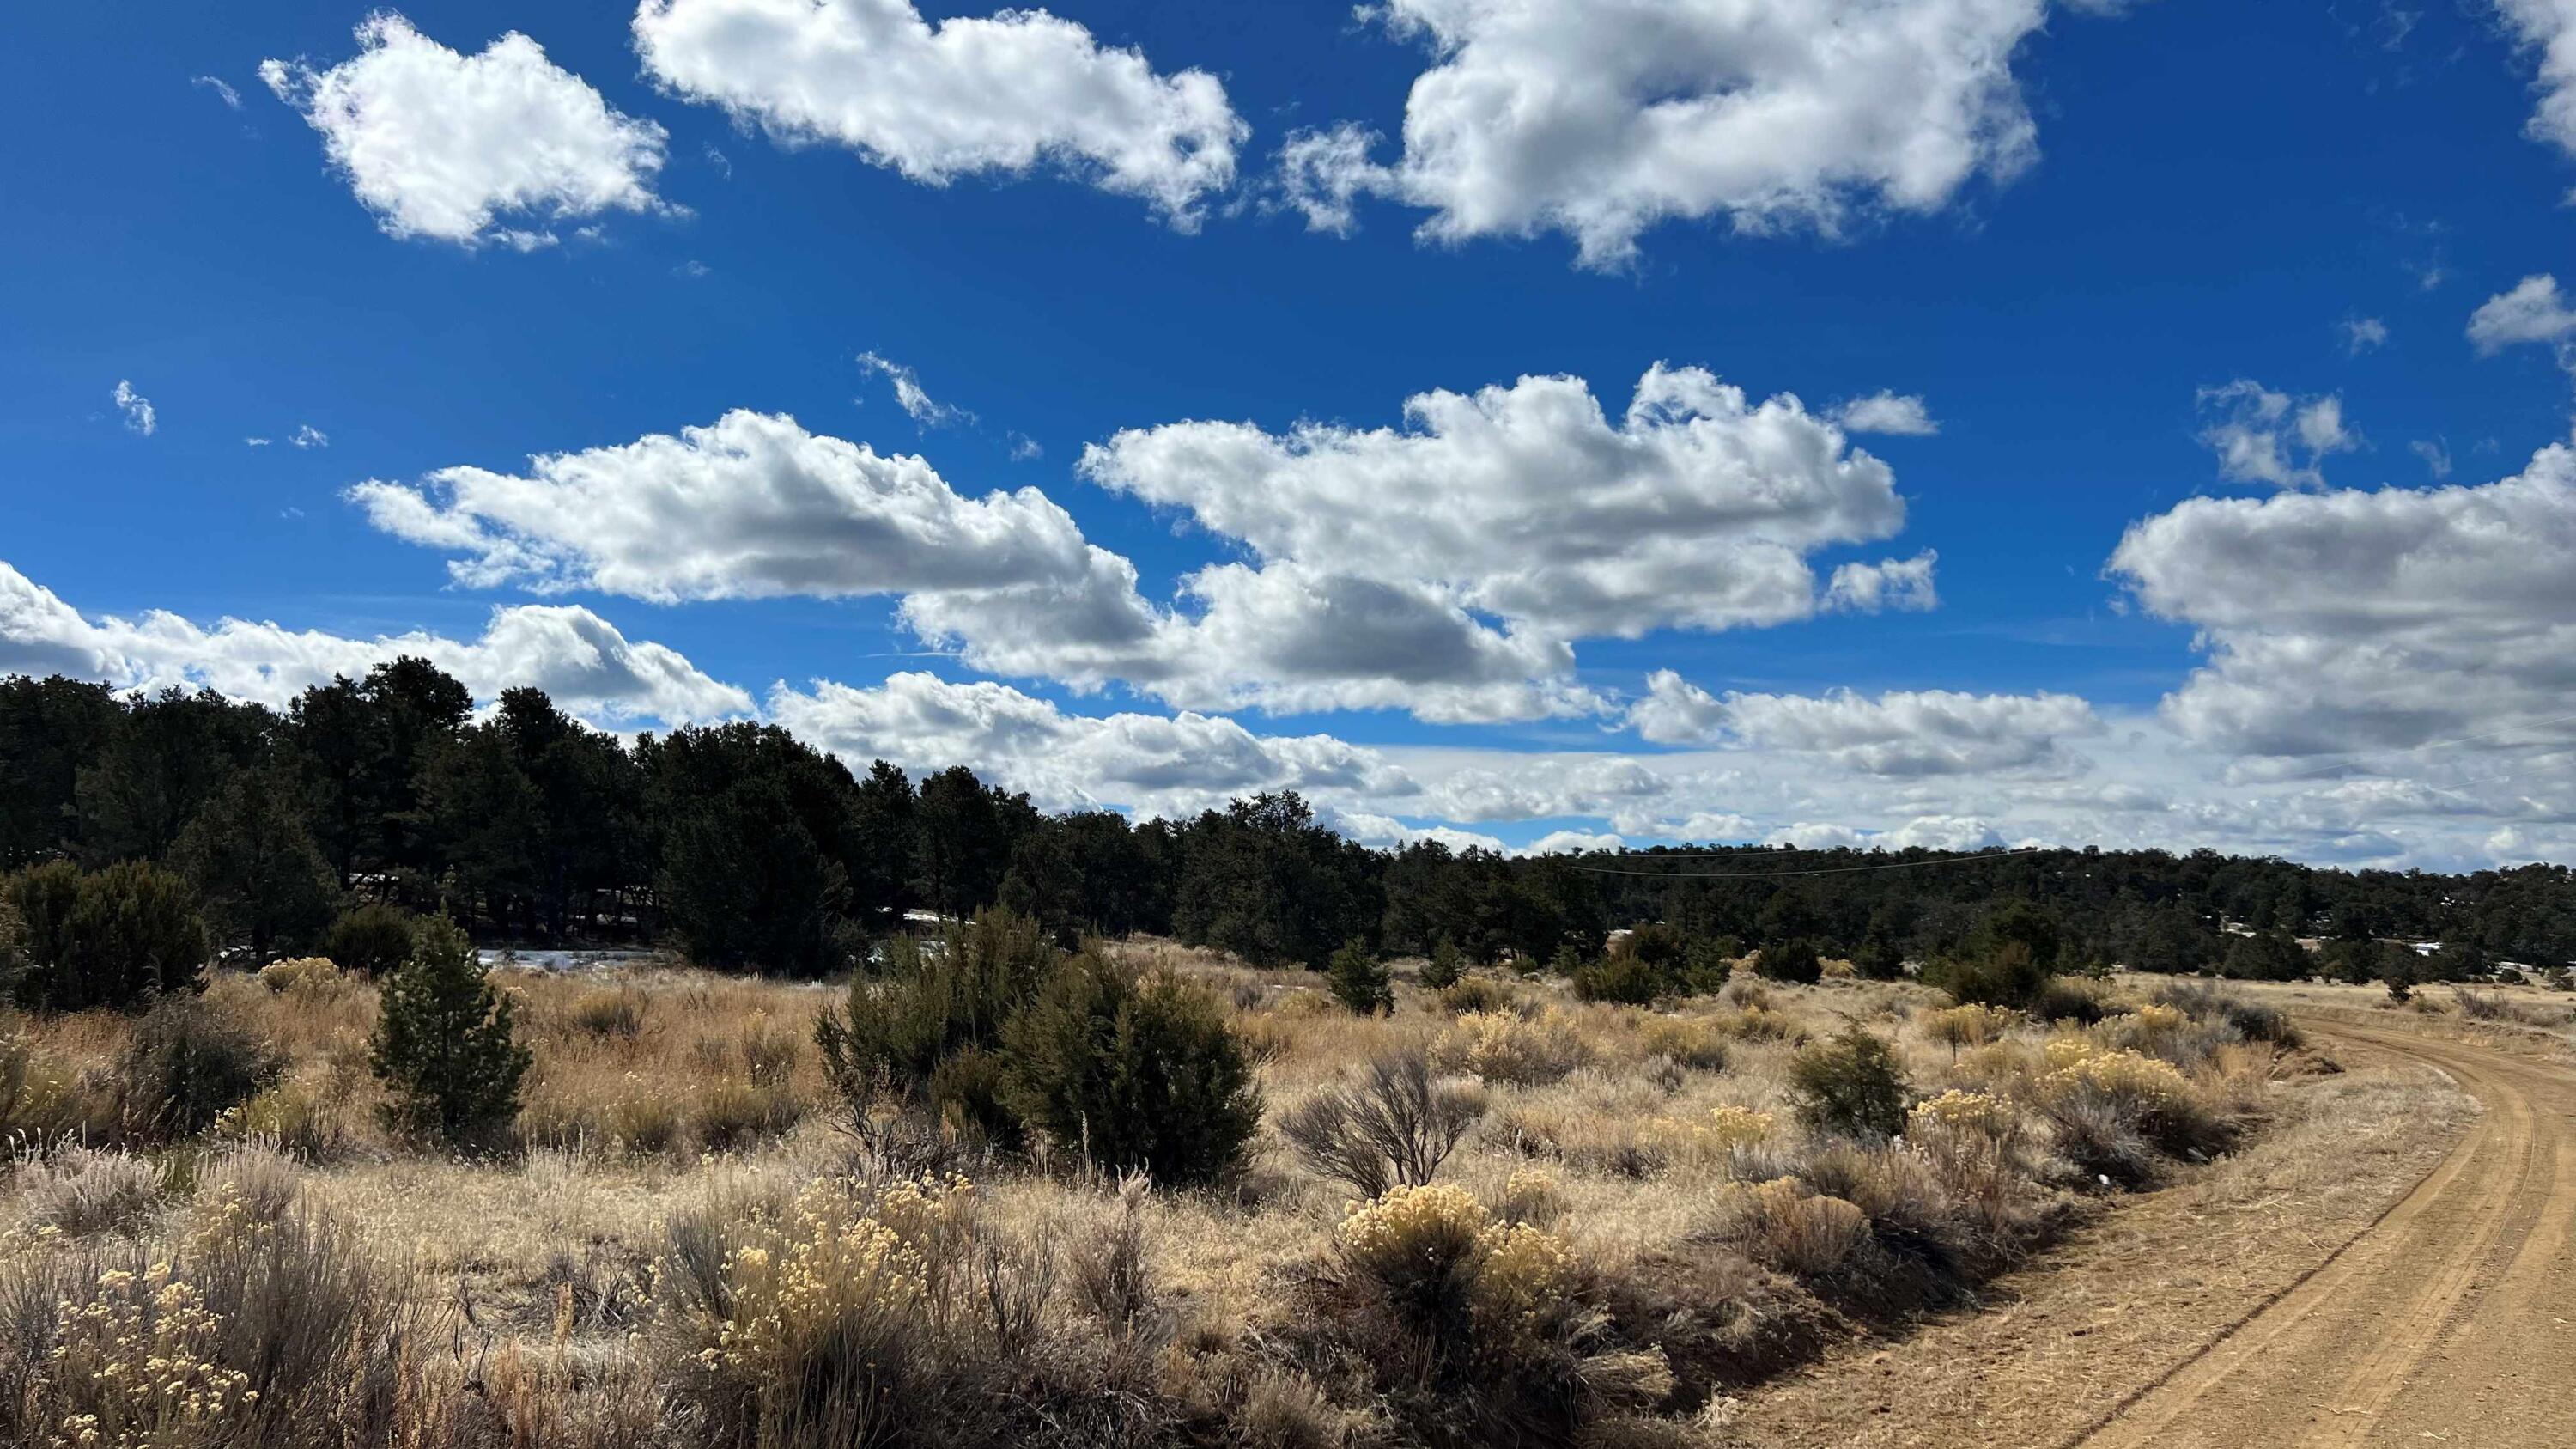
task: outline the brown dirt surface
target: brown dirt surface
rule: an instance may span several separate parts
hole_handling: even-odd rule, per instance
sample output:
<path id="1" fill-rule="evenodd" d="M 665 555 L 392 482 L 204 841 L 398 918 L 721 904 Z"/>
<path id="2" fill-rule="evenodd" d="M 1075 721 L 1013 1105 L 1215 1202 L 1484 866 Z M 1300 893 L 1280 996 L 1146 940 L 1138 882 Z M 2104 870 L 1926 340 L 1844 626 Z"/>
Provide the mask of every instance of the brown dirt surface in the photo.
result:
<path id="1" fill-rule="evenodd" d="M 1730 1436 L 1750 1445 L 1941 1446 L 1959 1445 L 2158 1446 L 2475 1444 L 2493 1449 L 2576 1444 L 2576 1072 L 2563 1061 L 2442 1036 L 2403 1021 L 2311 1015 L 2311 1034 L 2354 1071 L 2307 1088 L 2264 1145 L 2104 1215 L 2044 1260 L 1995 1284 L 1982 1311 L 1929 1323 L 1895 1344 L 1861 1344 L 1747 1398 L 1731 1417 Z"/>

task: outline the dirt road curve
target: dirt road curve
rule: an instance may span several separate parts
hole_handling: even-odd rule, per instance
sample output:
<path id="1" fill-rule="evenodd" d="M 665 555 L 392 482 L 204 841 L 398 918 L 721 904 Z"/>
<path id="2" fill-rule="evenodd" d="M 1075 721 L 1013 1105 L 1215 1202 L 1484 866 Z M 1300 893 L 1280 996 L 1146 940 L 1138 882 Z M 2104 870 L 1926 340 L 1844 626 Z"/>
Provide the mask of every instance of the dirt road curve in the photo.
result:
<path id="1" fill-rule="evenodd" d="M 2321 1268 L 2167 1376 L 2078 1443 L 2093 1449 L 2133 1446 L 2385 1446 L 2447 1443 L 2497 1449 L 2576 1444 L 2576 1119 L 2576 1075 L 2565 1067 L 2384 1028 L 2331 1024 L 2318 1031 L 2350 1059 L 2389 1054 L 2433 1063 L 2482 1101 L 2485 1113 L 2452 1153 L 2382 1218 Z"/>

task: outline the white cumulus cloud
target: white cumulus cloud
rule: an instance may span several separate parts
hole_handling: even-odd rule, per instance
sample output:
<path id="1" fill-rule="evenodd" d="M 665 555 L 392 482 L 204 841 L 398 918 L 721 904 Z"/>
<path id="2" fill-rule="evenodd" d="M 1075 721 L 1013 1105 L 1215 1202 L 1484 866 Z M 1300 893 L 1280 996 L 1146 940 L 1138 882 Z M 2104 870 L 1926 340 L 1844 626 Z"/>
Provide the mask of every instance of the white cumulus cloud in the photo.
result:
<path id="1" fill-rule="evenodd" d="M 2091 704 L 2076 696 L 2047 692 L 2025 695 L 1895 690 L 1871 697 L 1843 689 L 1819 696 L 1732 692 L 1717 697 L 1665 669 L 1649 676 L 1647 695 L 1630 707 L 1626 722 L 1648 740 L 1669 744 L 1709 744 L 1815 753 L 1843 768 L 1878 776 L 1914 776 L 2068 767 L 2063 741 L 2101 732 Z"/>
<path id="2" fill-rule="evenodd" d="M 436 470 L 416 485 L 368 480 L 348 493 L 377 527 L 407 540 L 462 555 L 450 567 L 460 581 L 480 588 L 512 583 L 540 592 L 587 588 L 659 602 L 800 595 L 829 597 L 1028 585 L 1081 586 L 1096 564 L 1072 518 L 1034 488 L 967 499 L 918 456 L 879 454 L 867 446 L 807 431 L 791 417 L 736 410 L 707 425 L 618 445 L 532 458 L 524 475 L 461 466 Z"/>
<path id="3" fill-rule="evenodd" d="M 1846 432 L 1882 434 L 1900 436 L 1932 436 L 1938 433 L 1939 425 L 1930 415 L 1925 401 L 1920 395 L 1902 395 L 1884 391 L 1847 401 L 1832 409 L 1830 415 Z"/>
<path id="4" fill-rule="evenodd" d="M 1019 174 L 1050 165 L 1107 191 L 1145 199 L 1177 227 L 1195 228 L 1207 197 L 1232 186 L 1236 148 L 1247 134 L 1215 76 L 1196 69 L 1161 75 L 1137 50 L 1101 46 L 1084 26 L 1036 8 L 928 21 L 910 0 L 643 0 L 633 18 L 634 43 L 648 73 L 676 95 L 722 107 L 787 143 L 838 143 L 915 181 L 937 185 L 977 173 Z"/>
<path id="5" fill-rule="evenodd" d="M 213 688 L 233 698 L 282 707 L 305 689 L 404 655 L 423 656 L 453 674 L 485 702 L 512 685 L 537 685 L 574 713 L 611 725 L 649 719 L 667 724 L 748 714 L 753 702 L 741 689 L 713 680 L 676 652 L 656 643 L 632 641 L 587 608 L 532 605 L 495 608 L 480 639 L 457 640 L 423 632 L 361 639 L 226 617 L 209 627 L 160 609 L 132 618 L 84 615 L 6 563 L 0 563 L 0 673 L 63 674 L 135 690 L 189 685 Z"/>
<path id="6" fill-rule="evenodd" d="M 922 672 L 902 672 L 869 689 L 820 680 L 804 691 L 780 683 L 770 692 L 768 717 L 801 737 L 854 763 L 881 758 L 917 771 L 967 763 L 988 779 L 1028 793 L 1046 806 L 1113 805 L 1152 814 L 1180 815 L 1215 806 L 1236 795 L 1288 788 L 1323 795 L 1399 798 L 1412 792 L 1411 781 L 1375 752 L 1328 736 L 1258 737 L 1233 720 L 1188 713 L 1166 716 L 1125 713 L 1097 717 L 1071 714 L 1009 686 L 987 681 L 956 683 Z"/>
<path id="7" fill-rule="evenodd" d="M 259 67 L 263 81 L 323 135 L 328 158 L 388 235 L 475 245 L 494 243 L 527 249 L 554 243 L 548 222 L 662 208 L 652 186 L 664 160 L 666 134 L 659 125 L 617 113 L 590 84 L 552 64 L 536 41 L 512 31 L 470 57 L 421 34 L 399 14 L 380 10 L 357 26 L 360 54 L 328 68 L 270 58 Z"/>
<path id="8" fill-rule="evenodd" d="M 1667 625 L 1714 630 L 1808 618 L 1820 605 L 1808 554 L 1827 545 L 1883 539 L 1901 528 L 1906 511 L 1891 470 L 1785 394 L 1759 403 L 1702 369 L 1655 366 L 1615 422 L 1577 377 L 1529 377 L 1469 394 L 1433 390 L 1406 400 L 1404 429 L 1305 423 L 1277 435 L 1247 423 L 1193 421 L 1125 431 L 1085 451 L 1080 470 L 1093 481 L 1151 503 L 1187 509 L 1208 530 L 1241 541 L 1262 558 L 1384 583 L 1437 585 L 1461 605 L 1555 639 L 1638 634 Z"/>
<path id="9" fill-rule="evenodd" d="M 1836 229 L 1856 212 L 1937 212 L 1975 180 L 2009 181 L 2037 158 L 2036 129 L 2012 69 L 2017 53 L 2049 16 L 2048 0 L 1394 0 L 1360 11 L 1433 56 L 1407 98 L 1400 155 L 1385 164 L 1370 160 L 1367 134 L 1347 126 L 1293 136 L 1283 157 L 1282 192 L 1322 230 L 1348 230 L 1353 197 L 1374 192 L 1432 211 L 1420 232 L 1438 241 L 1556 231 L 1573 236 L 1587 265 L 1614 265 L 1632 254 L 1639 234 L 1662 219 L 1721 217 L 1746 230 Z"/>
<path id="10" fill-rule="evenodd" d="M 2576 451 L 2552 444 L 2516 476 L 2486 485 L 2278 495 L 2260 500 L 2196 498 L 2130 527 L 2109 565 L 2153 614 L 2193 625 L 2210 659 L 2164 703 L 2166 716 L 2194 741 L 2253 753 L 2299 755 L 2414 747 L 2564 714 L 2576 689 Z"/>
<path id="11" fill-rule="evenodd" d="M 2496 9 L 2517 40 L 2536 55 L 2535 89 L 2540 98 L 2526 128 L 2530 136 L 2576 157 L 2576 5 L 2567 0 L 2496 0 Z"/>
<path id="12" fill-rule="evenodd" d="M 2481 355 L 2492 355 L 2506 346 L 2525 343 L 2561 344 L 2576 334 L 2576 309 L 2571 309 L 2552 274 L 2537 274 L 2523 278 L 2512 290 L 2491 297 L 2472 314 L 2466 333 Z"/>

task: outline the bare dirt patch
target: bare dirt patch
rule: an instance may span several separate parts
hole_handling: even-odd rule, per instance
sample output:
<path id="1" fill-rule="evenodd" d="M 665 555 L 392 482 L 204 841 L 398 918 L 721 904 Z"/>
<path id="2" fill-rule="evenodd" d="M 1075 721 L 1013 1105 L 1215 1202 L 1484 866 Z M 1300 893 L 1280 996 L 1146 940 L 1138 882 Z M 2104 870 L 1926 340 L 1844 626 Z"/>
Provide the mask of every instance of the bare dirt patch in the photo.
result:
<path id="1" fill-rule="evenodd" d="M 1981 1310 L 1931 1321 L 1898 1341 L 1860 1342 L 1744 1398 L 1728 1428 L 1737 1443 L 1862 1446 L 2039 1445 L 2076 1443 L 2235 1324 L 2244 1323 L 2372 1225 L 2482 1126 L 2476 1100 L 2439 1069 L 2393 1047 L 2347 1037 L 2329 1024 L 2328 1048 L 2354 1069 L 2329 1080 L 2280 1088 L 2275 1127 L 2252 1151 L 2185 1174 L 2169 1186 L 2101 1213 L 2040 1262 L 1988 1285 Z M 2204 1439 L 2177 1420 L 2158 1444 L 2291 1442 L 2246 1431 L 2241 1416 Z"/>

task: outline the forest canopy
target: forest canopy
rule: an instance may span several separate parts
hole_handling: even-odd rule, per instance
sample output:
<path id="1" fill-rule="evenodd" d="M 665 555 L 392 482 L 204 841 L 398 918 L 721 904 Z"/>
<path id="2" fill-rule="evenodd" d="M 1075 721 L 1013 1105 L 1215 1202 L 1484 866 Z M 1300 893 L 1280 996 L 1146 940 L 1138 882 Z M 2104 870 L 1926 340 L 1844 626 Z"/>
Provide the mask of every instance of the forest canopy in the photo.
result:
<path id="1" fill-rule="evenodd" d="M 371 903 L 447 914 L 481 941 L 534 945 L 670 943 L 706 966 L 815 975 L 846 968 L 917 909 L 957 918 L 995 904 L 1036 919 L 1059 938 L 1151 932 L 1234 951 L 1255 963 L 1323 966 L 1340 947 L 1541 963 L 1596 955 L 1610 930 L 1656 920 L 1697 939 L 1756 944 L 1797 940 L 1855 960 L 1927 959 L 1968 945 L 2006 903 L 2047 919 L 2061 959 L 2182 970 L 2296 966 L 2279 942 L 2441 941 L 2485 959 L 2553 966 L 2576 956 L 2576 885 L 2563 865 L 2453 875 L 2324 869 L 2276 859 L 2097 849 L 1903 855 L 1764 847 L 1520 858 L 1426 841 L 1385 852 L 1341 837 L 1293 793 L 1256 795 L 1186 820 L 1135 821 L 1106 810 L 1049 813 L 959 765 L 917 777 L 880 760 L 859 770 L 772 725 L 733 722 L 623 740 L 574 720 L 538 689 L 510 689 L 480 712 L 465 687 L 427 662 L 406 657 L 305 692 L 282 713 L 201 690 L 129 695 L 66 678 L 0 678 L 0 872 L 149 863 L 187 883 L 219 948 L 255 960 L 312 948 L 350 908 Z M 1846 869 L 1898 861 L 1942 862 L 1919 869 Z M 2231 953 L 2227 940 L 2250 933 L 2264 945 Z"/>

